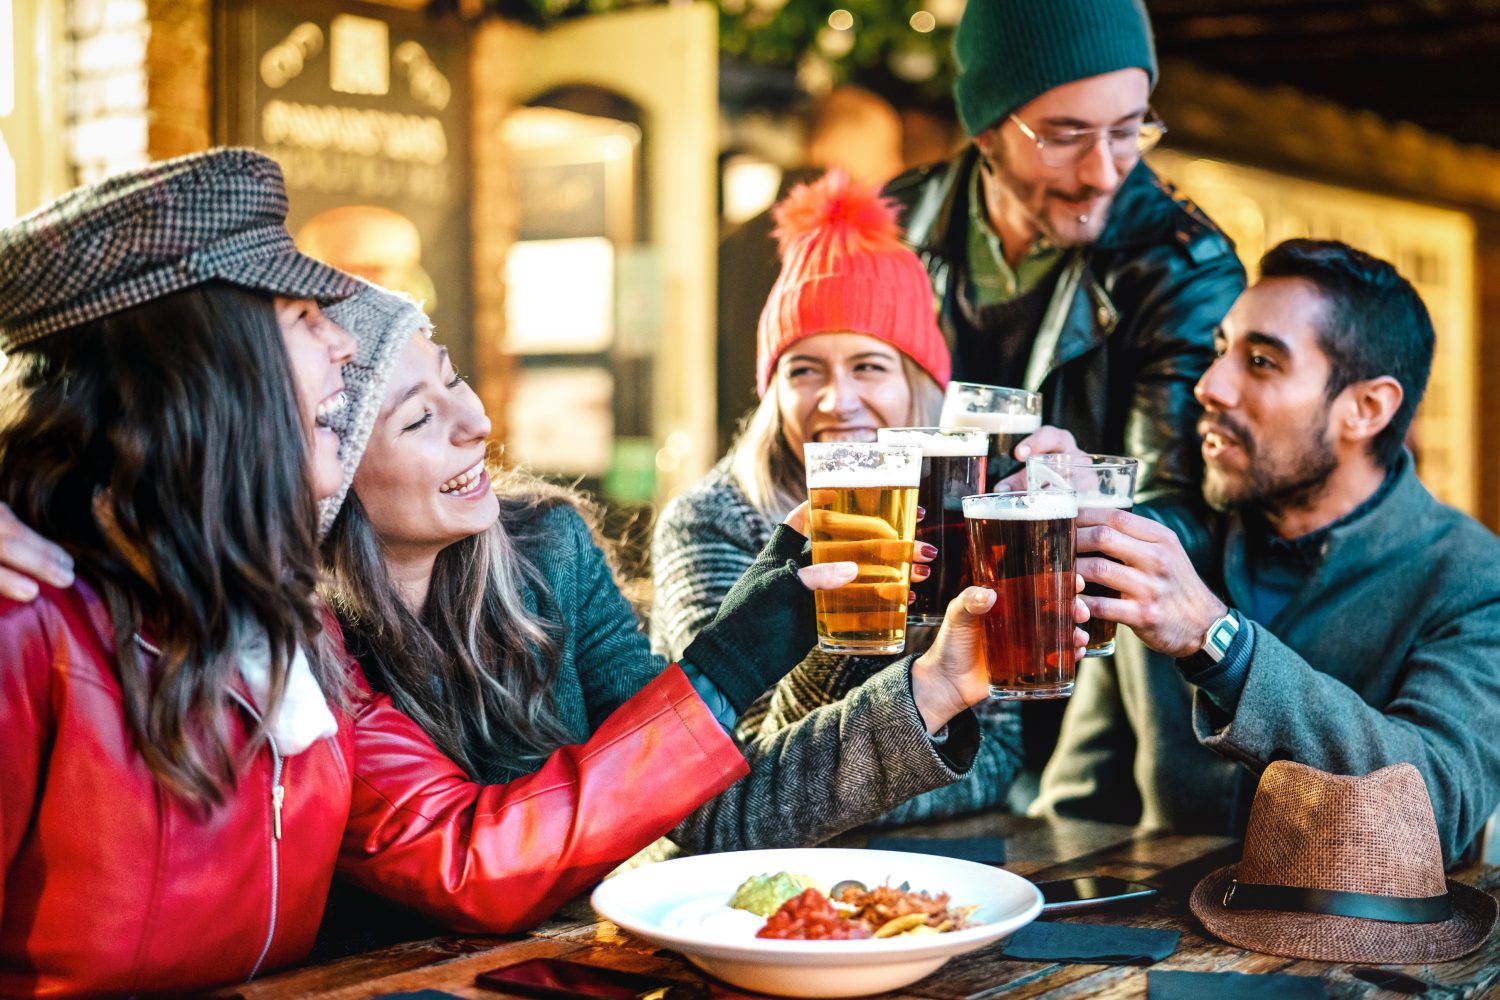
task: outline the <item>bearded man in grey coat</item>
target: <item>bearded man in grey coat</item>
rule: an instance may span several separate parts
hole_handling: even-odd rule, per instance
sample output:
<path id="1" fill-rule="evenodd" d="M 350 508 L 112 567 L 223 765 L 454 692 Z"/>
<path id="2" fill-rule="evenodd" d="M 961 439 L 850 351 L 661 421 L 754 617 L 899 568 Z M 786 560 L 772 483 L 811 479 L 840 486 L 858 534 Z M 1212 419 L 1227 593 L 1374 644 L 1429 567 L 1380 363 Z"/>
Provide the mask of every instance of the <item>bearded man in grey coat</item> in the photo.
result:
<path id="1" fill-rule="evenodd" d="M 1081 664 L 1075 695 L 1033 811 L 1217 832 L 1240 832 L 1260 773 L 1272 760 L 1289 759 L 1336 773 L 1360 775 L 1403 760 L 1418 767 L 1428 787 L 1446 860 L 1453 861 L 1473 842 L 1500 795 L 1500 539 L 1468 516 L 1435 500 L 1420 483 L 1404 440 L 1431 368 L 1435 331 L 1416 290 L 1390 265 L 1340 243 L 1296 240 L 1275 247 L 1262 262 L 1262 279 L 1240 296 L 1215 334 L 1217 358 L 1198 383 L 1205 497 L 1218 513 L 1205 551 L 1189 553 L 1169 527 L 1126 511 L 1080 510 L 1078 571 L 1088 580 L 1119 591 L 1119 598 L 1085 597 L 1092 614 L 1129 626 L 1148 647 L 1176 658 L 1176 670 L 1148 670 L 1145 662 L 1109 674 Z"/>

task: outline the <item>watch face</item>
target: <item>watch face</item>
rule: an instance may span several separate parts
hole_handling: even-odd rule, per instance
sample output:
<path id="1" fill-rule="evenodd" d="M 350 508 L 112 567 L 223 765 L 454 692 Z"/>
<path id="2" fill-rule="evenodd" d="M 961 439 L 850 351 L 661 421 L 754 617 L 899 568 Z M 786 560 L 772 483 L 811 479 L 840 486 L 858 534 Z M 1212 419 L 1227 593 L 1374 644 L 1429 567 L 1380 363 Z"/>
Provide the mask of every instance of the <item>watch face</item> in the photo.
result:
<path id="1" fill-rule="evenodd" d="M 1205 650 L 1216 663 L 1226 654 L 1229 647 L 1237 634 L 1239 626 L 1237 621 L 1230 613 L 1212 625 L 1205 643 Z"/>

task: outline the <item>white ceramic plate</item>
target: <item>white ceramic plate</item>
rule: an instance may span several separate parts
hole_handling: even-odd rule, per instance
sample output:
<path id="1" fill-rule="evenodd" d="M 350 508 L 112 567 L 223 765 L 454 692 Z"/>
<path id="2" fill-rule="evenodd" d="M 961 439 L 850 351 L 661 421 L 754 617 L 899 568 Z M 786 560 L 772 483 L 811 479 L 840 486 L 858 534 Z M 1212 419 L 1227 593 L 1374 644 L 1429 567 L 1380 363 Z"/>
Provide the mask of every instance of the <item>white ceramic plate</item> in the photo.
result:
<path id="1" fill-rule="evenodd" d="M 682 953 L 698 967 L 731 984 L 764 993 L 817 998 L 860 996 L 896 989 L 928 975 L 952 957 L 1010 936 L 1041 913 L 1042 896 L 1032 883 L 1008 871 L 967 861 L 914 853 L 828 848 L 736 852 L 686 857 L 637 868 L 604 881 L 592 894 L 591 904 L 603 916 L 641 939 Z M 810 875 L 829 884 L 853 878 L 870 886 L 908 882 L 912 891 L 948 892 L 951 906 L 978 905 L 970 928 L 936 935 L 850 941 L 795 941 L 754 938 L 761 920 L 746 928 L 707 931 L 674 927 L 681 914 L 727 902 L 736 887 L 749 876 L 782 871 Z"/>

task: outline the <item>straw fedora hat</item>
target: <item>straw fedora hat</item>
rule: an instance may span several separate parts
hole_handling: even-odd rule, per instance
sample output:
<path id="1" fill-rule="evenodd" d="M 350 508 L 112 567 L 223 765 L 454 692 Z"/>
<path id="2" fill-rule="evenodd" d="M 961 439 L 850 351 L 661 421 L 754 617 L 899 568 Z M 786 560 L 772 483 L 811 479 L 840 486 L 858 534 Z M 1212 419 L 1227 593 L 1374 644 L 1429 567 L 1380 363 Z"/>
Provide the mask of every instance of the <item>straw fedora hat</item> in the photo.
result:
<path id="1" fill-rule="evenodd" d="M 1211 934 L 1235 945 L 1260 952 L 1321 961 L 1407 964 L 1450 960 L 1468 953 L 1484 942 L 1496 920 L 1497 900 L 1478 890 L 1445 878 L 1434 815 L 1423 779 L 1411 763 L 1395 764 L 1361 777 L 1338 776 L 1290 761 L 1276 761 L 1266 768 L 1254 797 L 1241 863 L 1214 871 L 1199 882 L 1190 896 L 1190 908 Z"/>

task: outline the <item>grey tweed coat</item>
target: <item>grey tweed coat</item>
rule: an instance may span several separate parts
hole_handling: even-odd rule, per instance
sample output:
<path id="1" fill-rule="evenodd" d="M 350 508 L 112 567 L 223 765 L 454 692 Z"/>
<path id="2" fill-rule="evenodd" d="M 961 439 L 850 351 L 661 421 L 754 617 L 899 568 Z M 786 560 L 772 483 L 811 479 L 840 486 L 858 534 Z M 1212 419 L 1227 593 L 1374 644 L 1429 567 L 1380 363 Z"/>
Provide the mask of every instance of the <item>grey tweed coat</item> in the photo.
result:
<path id="1" fill-rule="evenodd" d="M 651 621 L 652 646 L 669 657 L 678 656 L 716 613 L 721 602 L 772 534 L 775 525 L 750 504 L 729 470 L 727 458 L 691 489 L 668 504 L 656 525 L 653 549 L 655 600 Z M 822 711 L 835 708 L 844 713 L 874 697 L 884 674 L 897 658 L 840 656 L 816 651 L 753 706 L 740 721 L 736 734 L 748 745 L 773 740 Z M 983 738 L 971 771 L 963 780 L 923 793 L 885 813 L 877 822 L 907 823 L 958 815 L 1001 805 L 1020 766 L 1020 716 L 1012 704 L 991 700 L 975 710 Z M 850 790 L 869 778 L 862 770 L 829 768 L 821 779 Z M 890 768 L 893 760 L 882 760 L 881 769 Z"/>

